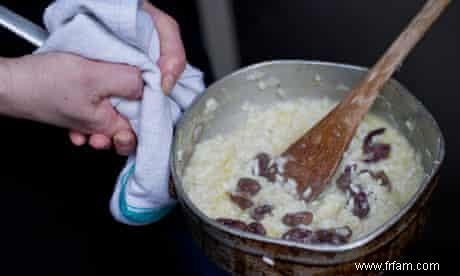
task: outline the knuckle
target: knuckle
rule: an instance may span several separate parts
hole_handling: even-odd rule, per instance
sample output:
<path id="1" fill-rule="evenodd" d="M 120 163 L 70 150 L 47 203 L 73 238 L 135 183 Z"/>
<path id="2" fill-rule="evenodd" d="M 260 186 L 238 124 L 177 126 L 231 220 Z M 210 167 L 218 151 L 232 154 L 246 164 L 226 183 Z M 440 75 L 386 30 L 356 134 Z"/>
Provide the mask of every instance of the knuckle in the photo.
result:
<path id="1" fill-rule="evenodd" d="M 97 86 L 97 82 L 96 77 L 92 73 L 91 68 L 93 68 L 87 61 L 78 59 L 74 61 L 75 74 L 76 74 L 77 81 L 84 90 L 89 91 L 94 91 Z"/>
<path id="2" fill-rule="evenodd" d="M 178 22 L 171 16 L 167 14 L 164 14 L 164 20 L 169 26 L 172 30 L 178 31 L 180 30 L 180 26 Z"/>
<path id="3" fill-rule="evenodd" d="M 143 80 L 141 71 L 138 68 L 130 66 L 128 70 L 129 70 L 128 73 L 129 74 L 133 76 L 129 84 L 129 91 L 131 92 L 131 96 L 135 97 L 139 96 L 140 93 L 142 89 L 143 84 Z"/>
<path id="4" fill-rule="evenodd" d="M 178 50 L 174 57 L 175 61 L 178 65 L 179 66 L 185 66 L 186 60 L 185 52 L 181 49 L 179 50 Z"/>
<path id="5" fill-rule="evenodd" d="M 97 109 L 95 114 L 91 121 L 90 122 L 90 129 L 94 132 L 98 132 L 104 134 L 109 134 L 110 131 L 112 126 L 115 119 L 115 114 L 108 108 L 102 107 Z"/>
<path id="6" fill-rule="evenodd" d="M 181 54 L 177 54 L 177 55 L 171 57 L 169 61 L 171 67 L 170 67 L 173 74 L 174 74 L 177 76 L 181 75 L 182 73 L 185 69 L 186 64 L 186 60 L 185 55 Z"/>
<path id="7" fill-rule="evenodd" d="M 181 73 L 185 70 L 186 64 L 186 58 L 185 54 L 182 54 L 179 58 L 179 68 Z"/>
<path id="8" fill-rule="evenodd" d="M 103 98 L 94 91 L 89 91 L 88 96 L 89 102 L 91 105 L 95 105 L 99 104 L 102 99 Z"/>

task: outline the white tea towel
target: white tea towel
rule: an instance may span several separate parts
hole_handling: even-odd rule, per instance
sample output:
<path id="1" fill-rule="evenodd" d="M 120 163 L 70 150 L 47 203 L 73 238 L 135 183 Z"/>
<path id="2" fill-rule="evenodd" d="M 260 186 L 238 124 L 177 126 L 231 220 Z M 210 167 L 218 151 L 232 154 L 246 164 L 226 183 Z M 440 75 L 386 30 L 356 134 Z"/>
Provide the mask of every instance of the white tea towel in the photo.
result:
<path id="1" fill-rule="evenodd" d="M 161 88 L 161 76 L 157 63 L 160 56 L 158 34 L 150 15 L 141 9 L 142 1 L 134 0 L 59 0 L 52 3 L 45 11 L 44 21 L 50 35 L 44 44 L 36 53 L 58 51 L 69 52 L 88 58 L 103 61 L 127 64 L 140 68 L 145 84 L 142 100 L 132 101 L 114 97 L 111 102 L 121 114 L 128 118 L 138 138 L 138 146 L 135 154 L 129 156 L 125 167 L 119 175 L 110 204 L 110 210 L 117 221 L 132 225 L 145 225 L 161 219 L 177 203 L 170 196 L 168 190 L 168 182 L 170 174 L 169 159 L 174 125 L 184 110 L 204 88 L 202 73 L 188 64 L 169 97 L 165 96 Z"/>

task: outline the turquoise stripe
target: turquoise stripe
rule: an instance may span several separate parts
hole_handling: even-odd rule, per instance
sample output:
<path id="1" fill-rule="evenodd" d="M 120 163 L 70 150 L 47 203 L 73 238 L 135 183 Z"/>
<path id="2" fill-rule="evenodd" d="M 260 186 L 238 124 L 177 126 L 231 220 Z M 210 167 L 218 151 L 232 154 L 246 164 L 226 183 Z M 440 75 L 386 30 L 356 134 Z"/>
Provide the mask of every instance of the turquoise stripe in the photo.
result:
<path id="1" fill-rule="evenodd" d="M 133 164 L 126 174 L 123 175 L 121 179 L 121 187 L 119 199 L 119 204 L 120 210 L 123 216 L 128 220 L 134 223 L 139 224 L 147 224 L 155 222 L 161 219 L 166 215 L 174 208 L 175 204 L 161 208 L 142 208 L 131 206 L 127 203 L 125 194 L 127 182 L 134 173 L 135 169 L 135 164 Z"/>

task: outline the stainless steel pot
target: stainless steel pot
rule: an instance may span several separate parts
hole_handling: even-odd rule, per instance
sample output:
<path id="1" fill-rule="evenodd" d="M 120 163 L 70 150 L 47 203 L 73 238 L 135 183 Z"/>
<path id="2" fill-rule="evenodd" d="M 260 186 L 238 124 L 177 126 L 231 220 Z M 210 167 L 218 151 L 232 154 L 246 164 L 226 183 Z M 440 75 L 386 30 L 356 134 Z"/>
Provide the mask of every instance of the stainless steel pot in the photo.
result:
<path id="1" fill-rule="evenodd" d="M 427 220 L 429 201 L 438 181 L 438 171 L 443 161 L 445 152 L 445 144 L 443 136 L 436 122 L 427 109 L 404 87 L 394 79 L 390 80 L 373 106 L 371 111 L 385 118 L 403 133 L 421 154 L 426 176 L 412 199 L 392 218 L 370 234 L 348 244 L 337 246 L 299 244 L 283 240 L 259 236 L 226 227 L 210 219 L 193 204 L 182 187 L 182 175 L 196 144 L 217 134 L 221 134 L 230 130 L 246 117 L 240 108 L 246 101 L 263 105 L 282 100 L 274 89 L 268 88 L 261 92 L 257 92 L 256 83 L 247 80 L 248 75 L 256 71 L 260 71 L 278 78 L 286 92 L 286 99 L 294 99 L 305 96 L 314 97 L 328 97 L 339 100 L 344 96 L 344 91 L 339 87 L 352 87 L 365 73 L 367 69 L 350 65 L 311 61 L 290 60 L 288 61 L 272 61 L 254 65 L 240 70 L 220 80 L 209 87 L 184 114 L 177 126 L 171 156 L 171 166 L 176 194 L 189 222 L 194 238 L 208 256 L 227 271 L 240 275 L 317 275 L 363 274 L 368 275 L 370 271 L 358 271 L 355 266 L 355 262 L 385 262 L 399 259 L 410 245 L 417 241 Z M 0 24 L 37 46 L 42 44 L 48 34 L 40 27 L 0 6 Z M 206 100 L 213 98 L 220 104 L 218 109 L 210 114 L 205 113 Z M 321 82 L 317 81 L 317 75 L 321 76 Z"/>
<path id="2" fill-rule="evenodd" d="M 260 91 L 256 88 L 257 82 L 247 80 L 248 75 L 257 71 L 276 77 L 281 81 L 281 85 L 286 92 L 286 100 L 292 100 L 307 96 L 315 98 L 326 96 L 333 99 L 341 99 L 345 92 L 341 87 L 352 87 L 365 73 L 368 69 L 349 65 L 311 61 L 286 60 L 260 63 L 240 70 L 211 85 L 205 92 L 186 112 L 177 126 L 171 160 L 176 192 L 179 200 L 187 216 L 195 238 L 206 254 L 225 269 L 236 274 L 274 275 L 345 274 L 361 274 L 354 266 L 354 262 L 384 262 L 400 258 L 408 246 L 415 241 L 423 229 L 426 219 L 427 203 L 437 182 L 437 172 L 444 158 L 445 146 L 443 136 L 436 122 L 426 108 L 404 87 L 394 79 L 389 81 L 373 106 L 371 112 L 380 115 L 401 131 L 421 154 L 426 176 L 412 199 L 392 218 L 373 232 L 353 242 L 338 246 L 301 244 L 273 238 L 259 236 L 226 227 L 210 219 L 191 202 L 182 185 L 182 176 L 196 144 L 211 137 L 229 131 L 245 118 L 245 114 L 240 107 L 246 102 L 267 105 L 281 100 L 275 88 L 270 88 Z M 212 97 L 219 103 L 219 108 L 210 115 L 206 111 L 206 101 Z M 318 75 L 322 81 L 316 80 Z"/>

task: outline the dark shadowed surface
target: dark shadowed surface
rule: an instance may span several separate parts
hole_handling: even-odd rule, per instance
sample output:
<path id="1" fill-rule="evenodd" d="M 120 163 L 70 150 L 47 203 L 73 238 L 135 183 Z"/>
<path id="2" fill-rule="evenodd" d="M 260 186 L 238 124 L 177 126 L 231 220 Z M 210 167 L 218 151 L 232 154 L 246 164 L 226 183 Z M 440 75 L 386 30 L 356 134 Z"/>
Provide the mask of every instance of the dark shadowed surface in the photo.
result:
<path id="1" fill-rule="evenodd" d="M 114 222 L 109 212 L 108 205 L 116 177 L 125 160 L 110 152 L 97 152 L 87 148 L 76 148 L 70 145 L 65 130 L 13 119 L 0 118 L 2 129 L 0 141 L 3 146 L 1 164 L 2 169 L 1 205 L 3 212 L 0 242 L 2 253 L 0 274 L 23 274 L 33 272 L 37 275 L 89 275 L 92 271 L 102 275 L 112 272 L 149 275 L 157 275 L 160 270 L 170 275 L 227 275 L 207 260 L 192 241 L 179 209 L 157 224 L 139 228 L 128 227 Z M 234 0 L 243 65 L 271 59 L 308 59 L 348 63 L 370 67 L 424 2 L 419 0 L 401 1 L 394 0 L 382 1 L 357 0 L 353 1 L 255 0 Z M 456 124 L 458 116 L 458 64 L 460 60 L 460 6 L 455 2 L 412 53 L 395 77 L 405 85 L 425 104 L 438 121 L 446 137 L 447 155 L 441 174 L 440 186 L 434 197 L 433 217 L 422 242 L 408 255 L 407 262 L 439 262 L 442 272 L 454 264 L 447 259 L 459 245 L 459 238 L 452 224 L 456 197 L 460 191 L 456 181 L 460 175 L 456 172 L 460 158 L 460 132 Z M 198 29 L 197 15 L 193 1 L 166 0 L 152 1 L 178 19 L 181 27 L 189 61 L 207 73 L 207 83 L 213 81 Z M 30 53 L 34 48 L 4 30 L 0 30 L 0 55 L 12 57 Z M 40 24 L 41 15 L 48 1 L 1 1 L 7 6 Z"/>

